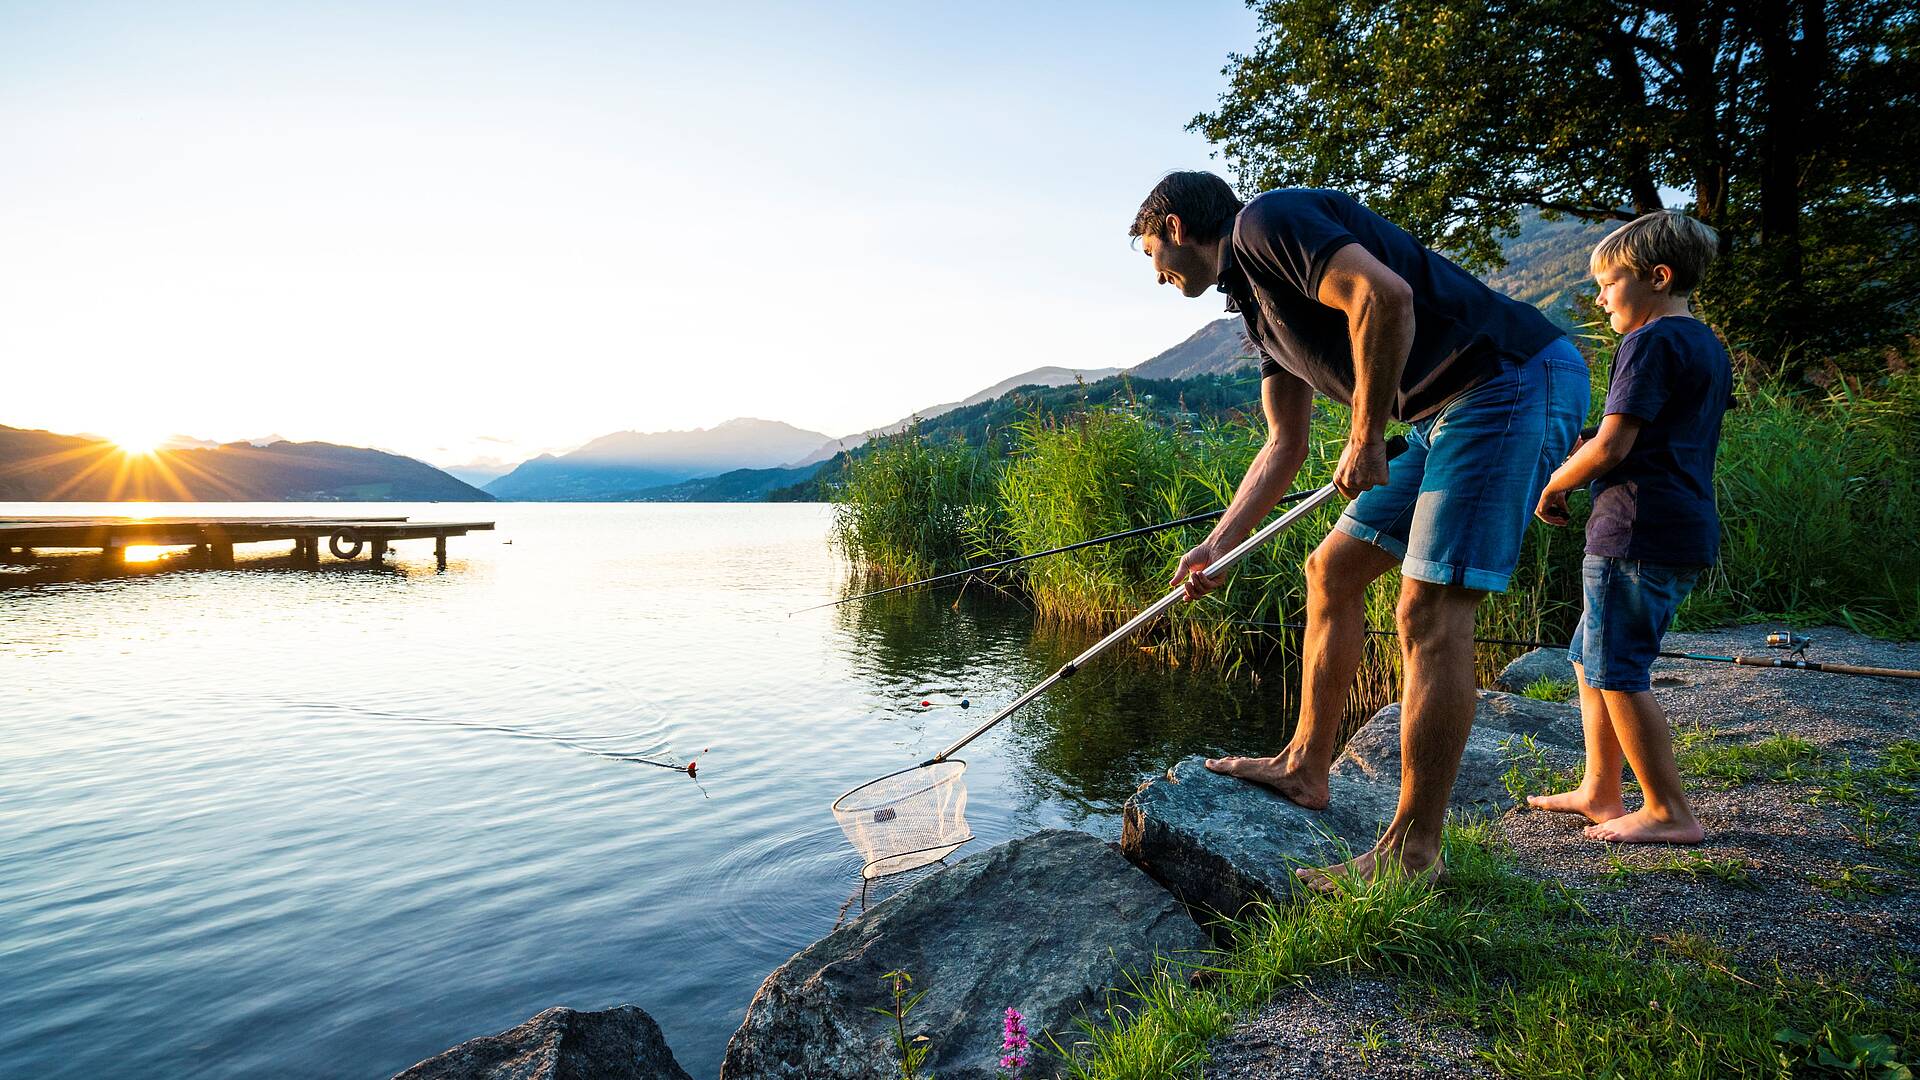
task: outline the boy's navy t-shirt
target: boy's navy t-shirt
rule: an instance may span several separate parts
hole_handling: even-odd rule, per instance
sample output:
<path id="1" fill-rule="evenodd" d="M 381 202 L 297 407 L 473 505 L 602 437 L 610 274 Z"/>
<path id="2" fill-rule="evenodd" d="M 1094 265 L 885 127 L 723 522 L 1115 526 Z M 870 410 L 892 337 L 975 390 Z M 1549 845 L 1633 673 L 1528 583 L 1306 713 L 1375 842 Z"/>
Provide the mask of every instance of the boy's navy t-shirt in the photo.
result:
<path id="1" fill-rule="evenodd" d="M 1731 362 L 1725 349 L 1709 327 L 1692 317 L 1667 315 L 1623 337 L 1616 353 L 1604 412 L 1634 416 L 1645 422 L 1626 458 L 1591 485 L 1593 504 L 1587 528 L 1586 553 L 1673 565 L 1707 566 L 1717 559 L 1720 529 L 1713 488 L 1714 460 L 1725 410 L 1733 405 Z"/>
<path id="2" fill-rule="evenodd" d="M 1281 189 L 1258 195 L 1238 213 L 1229 244 L 1223 245 L 1220 286 L 1233 300 L 1228 309 L 1243 314 L 1251 342 L 1263 352 L 1262 376 L 1285 369 L 1336 401 L 1350 405 L 1355 379 L 1346 314 L 1317 301 L 1318 288 L 1333 254 L 1355 242 L 1408 283 L 1414 296 L 1414 341 L 1392 406 L 1395 420 L 1417 420 L 1437 410 L 1448 398 L 1489 378 L 1503 364 L 1521 364 L 1563 334 L 1533 307 L 1500 294 L 1344 193 L 1314 189 Z"/>

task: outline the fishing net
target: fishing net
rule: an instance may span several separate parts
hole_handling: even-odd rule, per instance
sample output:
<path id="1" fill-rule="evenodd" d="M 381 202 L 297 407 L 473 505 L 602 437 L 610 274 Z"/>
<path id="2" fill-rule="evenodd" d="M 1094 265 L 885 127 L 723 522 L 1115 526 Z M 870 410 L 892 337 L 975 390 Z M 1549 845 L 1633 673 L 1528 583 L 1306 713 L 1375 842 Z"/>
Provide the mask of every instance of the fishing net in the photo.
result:
<path id="1" fill-rule="evenodd" d="M 955 758 L 905 770 L 869 782 L 846 793 L 831 806 L 841 829 L 863 858 L 862 876 L 866 881 L 938 862 L 972 838 L 964 816 L 967 794 L 962 778 L 966 763 Z"/>

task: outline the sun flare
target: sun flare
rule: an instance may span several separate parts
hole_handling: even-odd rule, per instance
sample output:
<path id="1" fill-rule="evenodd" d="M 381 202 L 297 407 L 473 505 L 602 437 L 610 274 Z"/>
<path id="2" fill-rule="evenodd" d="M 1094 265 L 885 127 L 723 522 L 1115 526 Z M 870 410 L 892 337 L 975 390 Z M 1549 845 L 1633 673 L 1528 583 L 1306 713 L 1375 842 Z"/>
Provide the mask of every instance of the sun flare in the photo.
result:
<path id="1" fill-rule="evenodd" d="M 154 453 L 161 448 L 167 438 L 166 434 L 155 432 L 140 432 L 128 431 L 113 436 L 111 441 L 124 454 L 130 456 L 146 456 Z"/>

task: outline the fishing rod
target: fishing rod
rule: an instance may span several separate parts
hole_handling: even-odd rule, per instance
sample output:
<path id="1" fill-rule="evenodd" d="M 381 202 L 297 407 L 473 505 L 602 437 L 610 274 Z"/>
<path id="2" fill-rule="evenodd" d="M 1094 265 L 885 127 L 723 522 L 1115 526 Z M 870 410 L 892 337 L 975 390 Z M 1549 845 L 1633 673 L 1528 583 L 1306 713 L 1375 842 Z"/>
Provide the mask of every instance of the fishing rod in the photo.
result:
<path id="1" fill-rule="evenodd" d="M 1885 668 L 1806 660 L 1804 654 L 1812 639 L 1789 632 L 1769 632 L 1766 643 L 1768 648 L 1793 650 L 1787 658 L 1779 658 L 1745 655 L 1724 655 L 1677 651 L 1661 651 L 1656 654 L 1663 658 L 1736 664 L 1742 666 L 1771 668 L 1862 676 L 1920 679 L 1920 670 Z M 1474 643 L 1565 650 L 1569 645 L 1529 640 L 1475 637 Z M 1257 627 L 1305 630 L 1305 623 L 1242 620 L 1243 624 Z M 1398 636 L 1397 631 L 1367 628 L 1366 634 L 1378 636 Z"/>
<path id="2" fill-rule="evenodd" d="M 1013 557 L 921 580 L 816 605 L 790 612 L 789 616 L 937 583 L 1034 559 L 1128 538 L 1147 535 L 1191 524 L 1215 520 L 1227 511 L 1223 508 L 1162 523 L 1114 533 L 1035 553 Z M 1311 497 L 1316 492 L 1308 490 L 1289 493 L 1275 505 L 1285 506 Z"/>

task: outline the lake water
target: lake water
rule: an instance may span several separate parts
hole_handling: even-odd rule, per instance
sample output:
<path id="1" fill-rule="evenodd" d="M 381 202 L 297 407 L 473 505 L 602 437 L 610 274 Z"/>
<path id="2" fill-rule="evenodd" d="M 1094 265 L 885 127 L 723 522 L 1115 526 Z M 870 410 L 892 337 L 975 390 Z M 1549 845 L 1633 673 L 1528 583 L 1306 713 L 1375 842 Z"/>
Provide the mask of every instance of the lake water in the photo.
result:
<path id="1" fill-rule="evenodd" d="M 500 528 L 450 540 L 450 568 L 435 572 L 431 541 L 401 542 L 386 572 L 359 563 L 298 570 L 279 545 L 240 549 L 240 570 L 181 569 L 92 580 L 37 582 L 0 568 L 0 1002 L 0 1075 L 26 1077 L 383 1077 L 465 1039 L 509 1027 L 554 1004 L 597 1010 L 630 1001 L 654 1015 L 687 1070 L 711 1077 L 760 980 L 793 953 L 829 931 L 859 892 L 858 861 L 827 808 L 843 789 L 926 758 L 1083 648 L 1086 638 L 1036 630 L 1025 610 L 977 588 L 855 604 L 788 617 L 790 611 L 844 595 L 848 569 L 827 544 L 830 508 L 817 505 L 0 506 L 0 514 L 408 514 L 420 520 L 495 519 Z M 967 749 L 971 851 L 1052 826 L 1117 837 L 1119 806 L 1142 778 L 1189 752 L 1279 746 L 1292 719 L 1277 676 L 1255 686 L 1159 670 L 1125 657 L 1100 660 Z M 699 762 L 698 778 L 629 759 Z M 919 707 L 932 694 L 971 699 L 973 709 Z"/>

